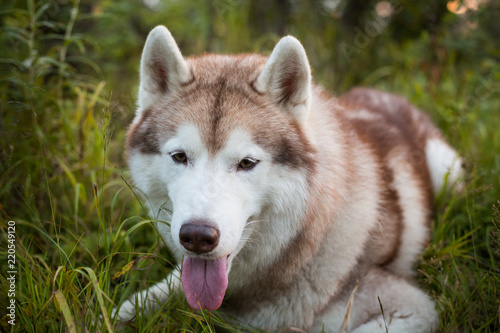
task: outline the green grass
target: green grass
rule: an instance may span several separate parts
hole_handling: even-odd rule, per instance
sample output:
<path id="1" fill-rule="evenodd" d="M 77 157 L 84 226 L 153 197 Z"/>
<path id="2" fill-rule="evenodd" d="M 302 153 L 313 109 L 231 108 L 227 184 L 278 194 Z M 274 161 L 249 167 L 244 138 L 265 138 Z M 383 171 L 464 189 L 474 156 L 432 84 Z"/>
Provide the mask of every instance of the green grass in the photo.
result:
<path id="1" fill-rule="evenodd" d="M 180 331 L 213 332 L 216 328 L 239 333 L 244 325 L 230 325 L 221 313 L 196 312 L 189 309 L 183 297 L 172 297 L 158 312 L 141 316 L 134 322 L 118 324 L 110 315 L 112 308 L 134 293 L 163 279 L 173 268 L 171 258 L 131 185 L 124 160 L 124 140 L 126 127 L 132 117 L 132 106 L 115 99 L 127 95 L 98 69 L 112 66 L 107 62 L 96 64 L 90 58 L 97 36 L 73 32 L 82 17 L 79 1 L 68 4 L 65 20 L 48 15 L 51 7 L 28 0 L 24 8 L 5 12 L 0 40 L 3 53 L 1 63 L 7 65 L 0 79 L 1 112 L 0 135 L 0 252 L 1 330 L 16 332 L 105 332 L 120 329 L 126 332 L 169 332 Z M 359 83 L 402 94 L 431 115 L 452 144 L 466 160 L 467 175 L 465 191 L 457 194 L 438 196 L 431 243 L 423 254 L 419 267 L 419 283 L 435 298 L 440 317 L 442 332 L 498 332 L 500 303 L 500 96 L 500 65 L 483 59 L 474 65 L 442 64 L 429 72 L 416 65 L 417 60 L 406 61 L 404 54 L 413 52 L 409 45 L 391 64 L 370 71 L 365 69 L 365 79 Z M 7 221 L 16 222 L 16 326 L 8 325 L 5 310 L 8 304 L 7 255 Z M 319 81 L 335 86 L 319 67 L 314 67 Z M 13 42 L 19 48 L 9 53 L 6 47 Z M 133 90 L 127 82 L 124 88 Z"/>

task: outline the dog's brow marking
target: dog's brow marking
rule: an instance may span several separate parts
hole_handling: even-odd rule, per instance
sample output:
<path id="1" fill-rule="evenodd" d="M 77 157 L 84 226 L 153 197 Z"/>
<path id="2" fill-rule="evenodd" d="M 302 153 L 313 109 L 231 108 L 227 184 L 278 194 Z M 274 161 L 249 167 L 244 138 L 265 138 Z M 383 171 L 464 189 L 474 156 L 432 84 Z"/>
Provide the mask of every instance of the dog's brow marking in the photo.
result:
<path id="1" fill-rule="evenodd" d="M 225 76 L 221 76 L 214 82 L 198 84 L 191 89 L 187 89 L 181 93 L 181 97 L 186 99 L 195 94 L 199 95 L 201 91 L 206 91 L 208 95 L 213 96 L 213 104 L 207 109 L 208 120 L 206 124 L 202 123 L 201 128 L 206 128 L 205 135 L 207 143 L 207 147 L 210 151 L 214 152 L 222 148 L 227 129 L 222 122 L 224 116 L 232 114 L 236 111 L 225 105 L 227 101 L 231 101 L 231 96 L 235 95 L 239 100 L 243 99 L 254 105 L 259 109 L 264 109 L 268 106 L 256 97 L 252 96 L 245 88 L 230 84 Z"/>
<path id="2" fill-rule="evenodd" d="M 138 149 L 144 154 L 160 154 L 160 151 L 158 143 L 158 139 L 156 135 L 156 131 L 154 128 L 154 124 L 148 119 L 152 117 L 153 111 L 151 108 L 147 108 L 143 113 L 141 118 L 138 123 L 132 125 L 129 131 L 128 138 L 128 146 L 133 149 Z"/>
<path id="3" fill-rule="evenodd" d="M 228 93 L 232 93 L 244 98 L 248 101 L 259 106 L 268 105 L 250 95 L 246 89 L 234 85 L 230 85 L 225 82 L 224 90 Z M 186 98 L 192 95 L 199 95 L 201 90 L 213 91 L 215 87 L 219 86 L 219 81 L 211 83 L 200 83 L 187 90 L 183 91 L 181 94 L 181 98 Z M 251 89 L 258 95 L 263 95 L 254 89 Z"/>
<path id="4" fill-rule="evenodd" d="M 219 125 L 223 117 L 222 102 L 223 97 L 227 86 L 225 78 L 220 78 L 217 82 L 215 86 L 217 89 L 215 100 L 210 112 L 212 116 L 212 132 L 210 133 L 209 150 L 210 148 L 214 151 L 220 148 L 220 143 L 217 142 Z"/>

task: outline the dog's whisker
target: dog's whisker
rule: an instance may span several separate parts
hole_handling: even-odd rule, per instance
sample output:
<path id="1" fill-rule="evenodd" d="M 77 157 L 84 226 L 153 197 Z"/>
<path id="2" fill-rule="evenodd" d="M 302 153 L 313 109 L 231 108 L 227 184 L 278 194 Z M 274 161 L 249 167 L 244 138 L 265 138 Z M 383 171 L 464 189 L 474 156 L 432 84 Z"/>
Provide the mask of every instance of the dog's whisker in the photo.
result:
<path id="1" fill-rule="evenodd" d="M 264 222 L 269 222 L 266 220 L 250 220 L 252 221 L 248 221 L 245 225 L 244 227 L 246 228 L 247 227 L 252 224 Z"/>

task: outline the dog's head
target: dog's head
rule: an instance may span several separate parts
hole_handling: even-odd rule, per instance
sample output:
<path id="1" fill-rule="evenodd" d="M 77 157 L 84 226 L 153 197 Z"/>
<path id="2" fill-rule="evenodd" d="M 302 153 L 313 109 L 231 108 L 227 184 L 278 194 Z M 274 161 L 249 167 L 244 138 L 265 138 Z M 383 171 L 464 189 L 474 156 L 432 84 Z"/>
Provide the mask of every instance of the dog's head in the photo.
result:
<path id="1" fill-rule="evenodd" d="M 192 307 L 213 310 L 220 306 L 227 284 L 228 270 L 232 260 L 245 244 L 254 229 L 253 221 L 258 220 L 266 210 L 295 210 L 296 215 L 301 209 L 300 200 L 307 174 L 314 165 L 313 150 L 308 140 L 306 131 L 311 95 L 310 69 L 304 49 L 294 37 L 285 37 L 276 46 L 270 57 L 255 55 L 226 56 L 212 55 L 184 59 L 169 31 L 161 26 L 153 30 L 146 41 L 141 62 L 141 76 L 137 114 L 129 130 L 127 143 L 130 169 L 135 183 L 144 195 L 153 216 L 168 220 L 169 225 L 159 224 L 159 231 L 171 249 L 179 258 L 184 257 L 182 281 L 188 301 Z M 291 233 L 293 228 L 289 225 L 282 233 Z M 172 215 L 167 219 L 165 210 L 171 211 Z"/>

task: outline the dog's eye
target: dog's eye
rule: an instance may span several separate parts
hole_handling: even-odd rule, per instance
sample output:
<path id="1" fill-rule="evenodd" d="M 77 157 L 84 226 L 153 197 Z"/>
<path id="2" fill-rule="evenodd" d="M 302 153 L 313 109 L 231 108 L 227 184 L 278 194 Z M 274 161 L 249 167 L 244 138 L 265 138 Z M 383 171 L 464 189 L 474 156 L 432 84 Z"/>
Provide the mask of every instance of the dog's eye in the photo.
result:
<path id="1" fill-rule="evenodd" d="M 183 152 L 174 152 L 176 153 L 172 153 L 171 156 L 174 161 L 174 162 L 179 163 L 186 164 L 187 162 L 187 157 L 185 153 Z"/>
<path id="2" fill-rule="evenodd" d="M 241 160 L 238 166 L 238 170 L 242 170 L 247 171 L 252 169 L 257 163 L 259 162 L 249 158 L 243 158 L 245 159 Z"/>

